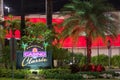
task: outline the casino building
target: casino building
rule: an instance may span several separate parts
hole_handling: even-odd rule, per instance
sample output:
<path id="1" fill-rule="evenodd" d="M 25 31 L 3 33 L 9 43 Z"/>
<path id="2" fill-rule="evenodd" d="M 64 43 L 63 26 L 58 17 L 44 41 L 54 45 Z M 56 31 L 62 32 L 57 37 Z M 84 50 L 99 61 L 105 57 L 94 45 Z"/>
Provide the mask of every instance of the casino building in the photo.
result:
<path id="1" fill-rule="evenodd" d="M 120 55 L 120 34 L 118 34 L 117 37 L 118 38 L 112 39 L 108 36 L 110 35 L 106 35 L 106 37 L 105 41 L 100 37 L 96 38 L 92 43 L 92 56 L 98 55 L 99 54 L 97 53 L 102 54 L 108 55 L 108 42 L 109 40 L 109 44 L 111 47 L 111 51 L 112 55 L 111 53 L 112 57 L 114 55 Z M 65 48 L 74 53 L 84 53 L 82 54 L 86 55 L 86 40 L 84 35 L 83 35 L 81 36 L 80 36 L 77 42 L 77 45 L 75 46 L 73 45 L 72 40 L 70 37 L 65 39 L 64 43 L 62 45 L 63 48 Z M 30 15 L 26 15 L 25 19 L 26 18 L 29 18 L 31 22 L 37 23 L 35 22 L 41 22 L 46 23 L 46 17 L 45 15 L 35 14 L 36 15 L 32 14 Z M 116 24 L 119 28 L 120 26 L 120 12 L 110 12 L 109 16 L 115 21 L 118 23 Z M 53 17 L 52 22 L 55 23 L 59 24 L 60 23 L 64 20 L 64 17 L 59 17 L 57 13 L 53 15 Z M 20 38 L 20 31 L 17 31 L 16 33 L 16 37 Z M 7 34 L 6 37 L 6 38 L 10 38 L 11 34 Z M 15 18 L 20 18 L 19 16 L 15 16 Z M 6 17 L 5 15 L 5 19 L 8 19 L 7 15 Z M 120 30 L 117 31 L 120 33 Z"/>

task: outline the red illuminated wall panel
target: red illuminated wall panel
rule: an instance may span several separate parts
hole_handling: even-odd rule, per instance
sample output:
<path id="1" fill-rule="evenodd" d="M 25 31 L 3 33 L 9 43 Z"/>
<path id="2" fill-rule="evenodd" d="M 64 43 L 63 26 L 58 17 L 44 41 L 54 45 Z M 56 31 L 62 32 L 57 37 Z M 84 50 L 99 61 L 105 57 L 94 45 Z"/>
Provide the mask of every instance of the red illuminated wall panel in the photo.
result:
<path id="1" fill-rule="evenodd" d="M 113 39 L 115 40 L 112 39 L 108 36 L 107 35 L 105 41 L 100 37 L 96 38 L 98 39 L 93 40 L 92 45 L 92 47 L 97 47 L 99 44 L 100 47 L 104 47 L 107 46 L 107 41 L 110 40 L 111 41 L 111 45 L 113 46 L 117 46 L 115 47 L 120 46 L 120 35 L 118 35 L 117 38 Z M 86 41 L 85 36 L 80 36 L 76 45 L 76 47 L 86 47 Z M 62 45 L 64 47 L 73 47 L 72 40 L 70 37 L 68 38 L 66 38 Z M 46 18 L 29 18 L 30 21 L 36 23 L 37 22 L 41 22 L 46 23 Z M 53 21 L 52 19 L 53 23 L 55 23 L 59 24 L 64 20 L 62 19 L 53 19 Z M 20 35 L 20 31 L 18 30 L 15 31 L 15 36 L 16 38 L 20 38 L 21 36 Z M 63 30 L 61 29 L 56 26 L 54 27 L 58 33 L 59 33 Z M 10 31 L 7 35 L 6 33 L 6 38 L 11 38 L 12 34 Z M 20 19 L 20 17 L 14 17 L 14 19 Z M 5 17 L 6 20 L 10 18 L 6 17 Z"/>

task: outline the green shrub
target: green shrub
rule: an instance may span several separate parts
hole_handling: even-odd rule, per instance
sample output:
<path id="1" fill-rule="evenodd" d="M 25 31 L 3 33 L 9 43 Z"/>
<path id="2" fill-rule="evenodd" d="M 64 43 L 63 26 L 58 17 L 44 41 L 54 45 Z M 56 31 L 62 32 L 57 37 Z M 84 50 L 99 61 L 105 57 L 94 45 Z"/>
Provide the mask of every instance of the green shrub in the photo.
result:
<path id="1" fill-rule="evenodd" d="M 108 56 L 103 54 L 102 54 L 98 56 L 93 56 L 91 59 L 91 61 L 92 63 L 98 65 L 96 64 L 100 64 L 104 66 L 108 66 Z"/>
<path id="2" fill-rule="evenodd" d="M 11 70 L 9 69 L 2 69 L 1 67 L 0 72 L 0 77 L 11 77 L 12 73 L 11 75 Z"/>
<path id="3" fill-rule="evenodd" d="M 56 74 L 61 74 L 70 73 L 70 70 L 68 69 L 61 69 L 58 68 L 54 69 L 41 69 L 39 73 L 40 74 L 47 74 L 51 73 Z"/>
<path id="4" fill-rule="evenodd" d="M 40 69 L 39 71 L 39 75 L 42 75 L 45 79 L 49 79 L 53 80 L 51 79 L 65 80 L 79 80 L 83 79 L 83 76 L 81 75 L 86 74 L 92 76 L 96 77 L 94 78 L 99 78 L 99 75 L 102 74 L 106 73 L 107 74 L 112 74 L 114 77 L 115 73 L 111 71 L 107 72 L 109 71 L 97 72 L 85 72 L 71 73 L 69 69 L 61 69 L 57 68 L 55 69 Z M 30 70 L 23 69 L 21 70 L 14 70 L 14 78 L 19 79 L 24 79 L 26 75 L 32 74 L 30 72 Z M 10 69 L 0 69 L 0 77 L 4 77 L 11 78 L 12 74 Z"/>
<path id="5" fill-rule="evenodd" d="M 20 79 L 25 77 L 25 71 L 21 70 L 15 70 L 14 73 L 14 77 Z"/>
<path id="6" fill-rule="evenodd" d="M 79 74 L 61 74 L 63 75 L 59 77 L 61 77 L 61 79 L 68 80 L 80 80 L 84 78 Z"/>
<path id="7" fill-rule="evenodd" d="M 2 69 L 1 67 L 0 72 L 0 77 L 5 77 L 9 78 L 12 77 L 12 70 L 10 69 Z M 14 73 L 14 78 L 24 78 L 25 77 L 25 73 L 24 70 L 14 70 L 13 75 Z"/>
<path id="8" fill-rule="evenodd" d="M 84 56 L 82 53 L 74 53 L 73 57 L 75 57 L 75 63 L 80 63 L 82 59 Z"/>
<path id="9" fill-rule="evenodd" d="M 79 63 L 79 65 L 83 66 L 84 65 L 86 64 L 86 57 L 84 56 L 82 57 L 81 58 L 81 59 Z"/>
<path id="10" fill-rule="evenodd" d="M 117 55 L 113 56 L 111 60 L 111 64 L 114 66 L 116 66 L 120 68 L 120 55 Z"/>
<path id="11" fill-rule="evenodd" d="M 4 65 L 6 69 L 7 67 L 9 69 L 11 65 L 10 62 L 11 64 L 10 60 L 11 62 L 10 58 L 11 60 L 10 55 L 11 57 L 10 52 L 10 47 L 9 46 L 5 46 L 4 48 L 3 46 L 2 52 L 2 56 L 1 61 Z"/>
<path id="12" fill-rule="evenodd" d="M 76 79 L 77 80 L 82 78 L 83 77 L 78 74 L 71 74 L 71 71 L 68 69 L 61 69 L 57 68 L 55 69 L 46 69 L 40 70 L 40 73 L 38 74 L 45 75 L 43 76 L 47 79 L 61 79 L 68 80 L 73 79 L 71 80 Z"/>

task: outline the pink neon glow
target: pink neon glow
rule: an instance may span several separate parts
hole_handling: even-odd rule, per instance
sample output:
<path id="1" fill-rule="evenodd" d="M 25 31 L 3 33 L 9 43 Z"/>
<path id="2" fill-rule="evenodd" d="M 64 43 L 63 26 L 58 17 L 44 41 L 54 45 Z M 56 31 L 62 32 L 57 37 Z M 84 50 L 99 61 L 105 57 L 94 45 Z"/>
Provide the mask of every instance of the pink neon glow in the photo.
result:
<path id="1" fill-rule="evenodd" d="M 31 52 L 33 51 L 24 51 L 23 56 L 26 57 L 46 57 L 47 56 L 45 51 Z"/>

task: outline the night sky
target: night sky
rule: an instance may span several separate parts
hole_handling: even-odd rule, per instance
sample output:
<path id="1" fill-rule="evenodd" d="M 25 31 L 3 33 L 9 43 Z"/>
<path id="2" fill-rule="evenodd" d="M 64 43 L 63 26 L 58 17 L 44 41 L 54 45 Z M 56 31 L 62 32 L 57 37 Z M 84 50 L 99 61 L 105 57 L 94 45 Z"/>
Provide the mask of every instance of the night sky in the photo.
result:
<path id="1" fill-rule="evenodd" d="M 38 14 L 36 13 L 41 14 L 43 13 L 44 15 L 45 11 L 45 0 L 23 0 L 24 13 L 27 14 L 32 14 L 33 13 Z M 21 7 L 21 0 L 4 0 L 4 8 L 6 6 L 10 7 L 10 14 L 16 15 L 20 15 L 22 10 Z M 53 0 L 53 12 L 56 12 L 60 10 L 63 6 L 65 4 L 69 2 L 69 0 Z M 108 0 L 109 3 L 112 3 L 117 10 L 120 10 L 120 0 Z M 6 9 L 4 11 L 5 15 L 9 14 L 8 13 Z"/>

